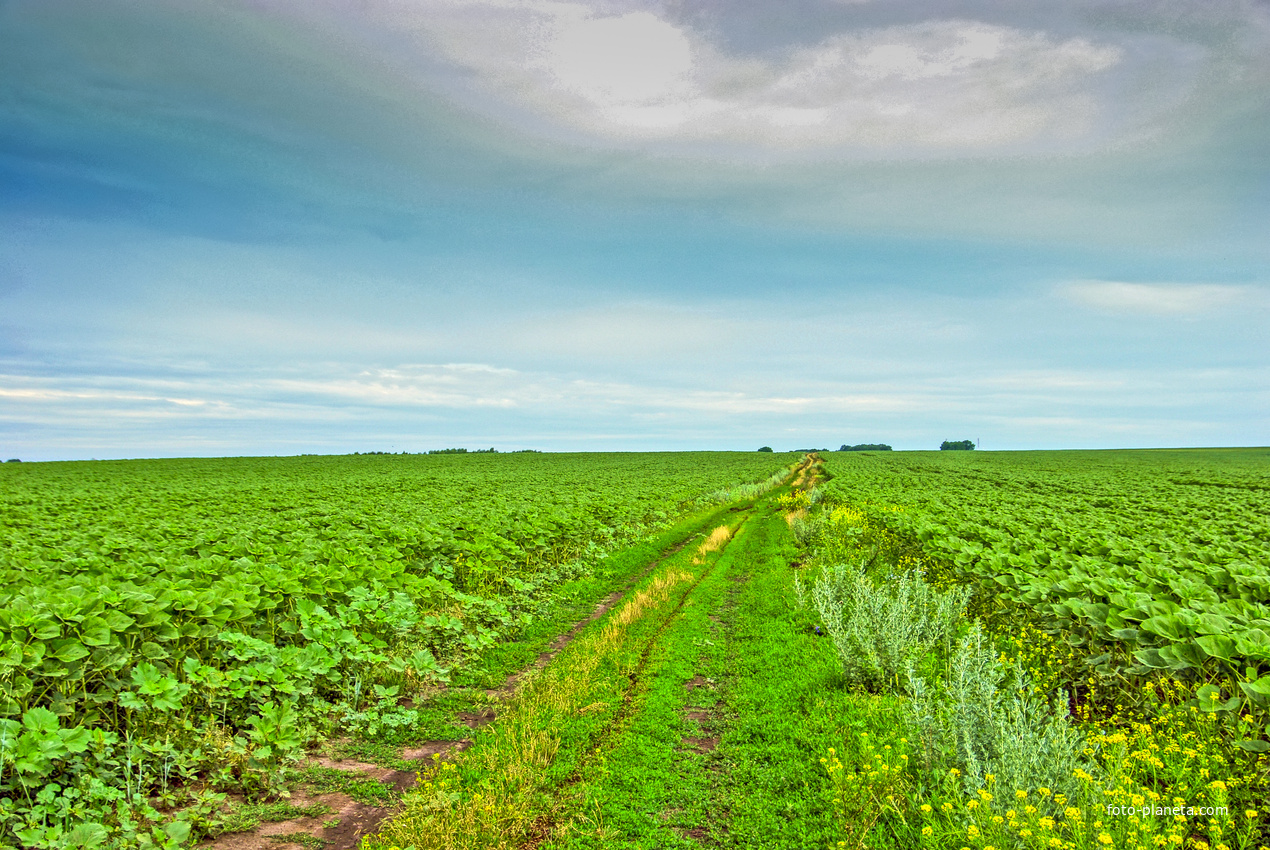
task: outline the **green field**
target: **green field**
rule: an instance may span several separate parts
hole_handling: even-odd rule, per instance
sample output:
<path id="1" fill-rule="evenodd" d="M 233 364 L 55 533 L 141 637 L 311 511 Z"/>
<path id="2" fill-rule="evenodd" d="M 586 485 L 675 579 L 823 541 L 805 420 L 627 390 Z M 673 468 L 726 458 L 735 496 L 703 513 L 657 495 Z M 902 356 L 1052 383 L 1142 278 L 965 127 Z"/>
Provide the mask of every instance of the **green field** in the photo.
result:
<path id="1" fill-rule="evenodd" d="M 900 533 L 918 539 L 929 556 L 953 562 L 959 578 L 979 584 L 982 595 L 1024 605 L 1094 641 L 1115 641 L 1140 667 L 1240 676 L 1248 669 L 1270 671 L 1270 449 L 1075 452 L 831 454 L 828 497 L 850 502 Z M 1270 682 L 1246 695 L 1259 705 L 1270 705 Z"/>
<path id="2" fill-rule="evenodd" d="M 318 807 L 331 787 L 357 787 L 389 816 L 364 843 L 368 848 L 621 847 L 1256 848 L 1268 843 L 1270 664 L 1259 643 L 1270 629 L 1270 450 L 1114 452 L 839 452 L 815 456 L 721 453 L 626 455 L 443 455 L 19 465 L 0 467 L 0 507 L 4 520 L 4 696 L 1 841 L 27 846 L 185 844 L 195 837 L 295 817 L 309 846 L 353 846 Z M 405 793 L 316 766 L 322 752 L 421 776 Z"/>
<path id="3" fill-rule="evenodd" d="M 696 508 L 732 498 L 733 490 L 783 472 L 794 456 L 724 453 L 547 455 L 526 453 L 8 464 L 0 468 L 0 505 L 4 546 L 0 559 L 0 698 L 5 807 L 0 834 L 27 844 L 83 844 L 115 828 L 164 841 L 163 832 L 129 824 L 157 792 L 165 802 L 187 802 L 188 789 L 210 773 L 215 785 L 256 794 L 274 791 L 288 760 L 315 737 L 389 723 L 408 727 L 412 713 L 374 714 L 375 706 L 435 685 L 497 643 L 513 640 L 551 606 L 562 582 L 602 569 L 604 556 Z M 168 838 L 189 832 L 178 822 Z"/>

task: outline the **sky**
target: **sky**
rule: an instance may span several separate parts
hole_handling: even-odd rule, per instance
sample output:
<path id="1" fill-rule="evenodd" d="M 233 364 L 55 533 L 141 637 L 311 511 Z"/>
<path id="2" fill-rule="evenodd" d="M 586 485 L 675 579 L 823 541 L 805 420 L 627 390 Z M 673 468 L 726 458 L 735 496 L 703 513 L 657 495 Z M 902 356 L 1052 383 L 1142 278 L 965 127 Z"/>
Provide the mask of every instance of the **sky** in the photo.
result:
<path id="1" fill-rule="evenodd" d="M 717 0 L 241 0 L 0 0 L 0 456 L 26 460 L 407 451 L 452 447 L 553 450 L 797 449 L 881 441 L 902 449 L 936 449 L 942 440 L 977 439 L 983 449 L 1270 445 L 1270 6 L 1264 2 Z"/>

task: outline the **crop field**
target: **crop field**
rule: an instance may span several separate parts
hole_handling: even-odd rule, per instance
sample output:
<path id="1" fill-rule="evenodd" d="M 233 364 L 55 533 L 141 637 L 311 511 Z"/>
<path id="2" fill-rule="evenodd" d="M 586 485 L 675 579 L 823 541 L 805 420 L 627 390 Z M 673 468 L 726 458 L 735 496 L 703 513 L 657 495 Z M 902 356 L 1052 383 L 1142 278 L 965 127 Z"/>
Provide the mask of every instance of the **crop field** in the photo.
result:
<path id="1" fill-rule="evenodd" d="M 1141 667 L 1240 677 L 1246 669 L 1270 670 L 1270 450 L 1189 451 L 906 455 L 847 459 L 833 465 L 837 478 L 828 493 L 867 493 L 857 504 L 883 518 L 892 505 L 906 508 L 888 521 L 898 531 L 916 537 L 930 555 L 951 560 L 965 577 L 987 583 L 985 590 L 1037 610 L 1094 641 L 1115 641 Z M 1270 679 L 1242 690 L 1254 705 L 1270 705 Z"/>
<path id="2" fill-rule="evenodd" d="M 846 453 L 829 455 L 821 511 L 799 528 L 823 565 L 860 558 L 855 588 L 842 592 L 842 575 L 822 576 L 816 607 L 822 619 L 845 600 L 859 613 L 834 636 L 847 677 L 902 699 L 912 757 L 930 772 L 900 781 L 910 793 L 942 770 L 958 776 L 966 794 L 945 800 L 931 783 L 920 836 L 936 846 L 1253 847 L 1267 843 L 1264 808 L 1270 711 L 1270 606 L 1270 450 Z M 962 625 L 945 627 L 935 621 L 935 601 L 953 603 L 967 593 Z M 913 641 L 887 643 L 871 634 L 908 629 Z"/>
<path id="3" fill-rule="evenodd" d="M 144 846 L 433 848 L 1179 848 L 1242 850 L 1270 845 L 1265 801 L 1270 788 L 1270 450 L 1114 452 L 843 452 L 818 454 L 452 455 L 51 464 L 0 468 L 4 543 L 0 844 L 26 847 Z"/>
<path id="4" fill-rule="evenodd" d="M 206 828 L 222 788 L 261 798 L 282 789 L 289 765 L 305 744 L 336 733 L 409 728 L 419 714 L 396 707 L 397 698 L 446 682 L 452 669 L 527 628 L 575 573 L 595 572 L 602 555 L 646 535 L 693 508 L 726 500 L 789 466 L 794 457 L 727 453 L 363 456 L 5 465 L 0 470 L 0 717 L 0 842 L 28 846 L 85 846 L 105 842 L 179 844 Z M 176 820 L 159 812 L 182 807 Z"/>

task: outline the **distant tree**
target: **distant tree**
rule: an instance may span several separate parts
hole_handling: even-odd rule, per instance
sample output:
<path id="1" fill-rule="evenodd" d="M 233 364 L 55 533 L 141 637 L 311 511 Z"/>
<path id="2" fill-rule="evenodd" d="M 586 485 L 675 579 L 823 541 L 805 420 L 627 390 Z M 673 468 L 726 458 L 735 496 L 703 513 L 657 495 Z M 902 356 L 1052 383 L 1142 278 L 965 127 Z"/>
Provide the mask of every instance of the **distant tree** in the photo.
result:
<path id="1" fill-rule="evenodd" d="M 974 442 L 970 440 L 954 441 L 945 440 L 940 447 L 940 451 L 951 450 L 974 450 L 975 446 Z"/>
<path id="2" fill-rule="evenodd" d="M 773 452 L 773 449 L 769 446 L 763 446 L 756 451 L 761 452 Z"/>
<path id="3" fill-rule="evenodd" d="M 892 446 L 885 444 L 859 444 L 852 446 L 843 444 L 838 451 L 893 451 Z"/>
<path id="4" fill-rule="evenodd" d="M 11 458 L 6 461 L 6 462 L 11 463 L 19 463 L 22 461 L 18 458 Z"/>

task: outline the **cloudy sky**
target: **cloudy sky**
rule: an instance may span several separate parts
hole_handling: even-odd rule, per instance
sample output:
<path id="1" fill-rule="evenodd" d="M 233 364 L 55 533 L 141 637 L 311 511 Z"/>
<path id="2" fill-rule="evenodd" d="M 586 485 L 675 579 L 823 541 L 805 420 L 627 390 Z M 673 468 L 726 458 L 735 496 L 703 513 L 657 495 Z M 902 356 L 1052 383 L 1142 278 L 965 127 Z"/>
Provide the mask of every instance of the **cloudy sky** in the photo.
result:
<path id="1" fill-rule="evenodd" d="M 1270 5 L 1251 2 L 907 2 L 903 0 L 666 0 L 242 0 L 0 0 L 0 455 L 30 459 L 420 450 L 449 446 L 552 449 L 783 449 L 885 440 L 899 448 L 935 448 L 942 439 L 979 439 L 985 449 L 1269 444 L 1270 433 Z"/>

